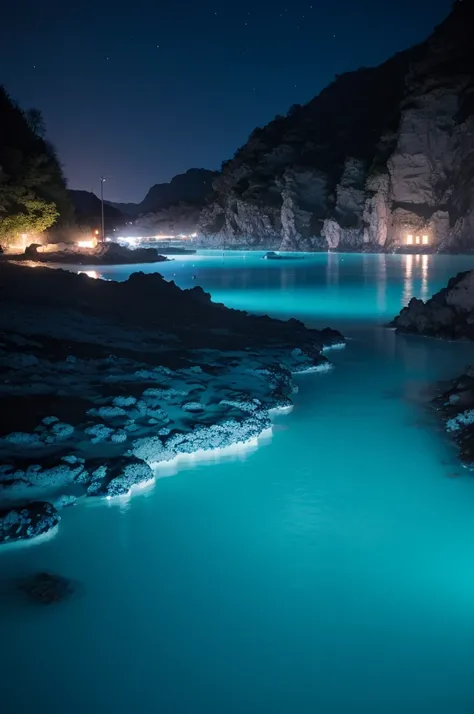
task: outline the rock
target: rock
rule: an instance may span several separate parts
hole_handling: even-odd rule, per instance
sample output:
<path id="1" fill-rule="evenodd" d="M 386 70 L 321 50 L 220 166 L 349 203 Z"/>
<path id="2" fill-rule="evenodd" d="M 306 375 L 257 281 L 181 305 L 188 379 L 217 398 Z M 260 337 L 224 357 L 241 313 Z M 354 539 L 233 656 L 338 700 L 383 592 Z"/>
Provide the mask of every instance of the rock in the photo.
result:
<path id="1" fill-rule="evenodd" d="M 447 288 L 444 288 L 425 303 L 421 300 L 412 297 L 409 303 L 391 323 L 398 331 L 455 340 L 463 339 L 474 340 L 474 323 L 472 317 L 474 306 L 474 270 L 460 274 L 449 281 Z"/>
<path id="2" fill-rule="evenodd" d="M 14 507 L 4 510 L 0 510 L 0 543 L 10 542 L 23 539 L 30 539 L 45 534 L 59 524 L 60 517 L 53 505 L 46 502 L 33 502 L 20 507 Z"/>
<path id="3" fill-rule="evenodd" d="M 271 422 L 266 412 L 252 414 L 239 421 L 232 419 L 227 420 L 222 423 L 209 426 L 198 426 L 192 432 L 184 433 L 175 433 L 166 439 L 165 446 L 168 451 L 178 454 L 184 453 L 189 454 L 198 451 L 206 451 L 225 448 L 234 445 L 242 445 L 259 437 L 263 432 L 271 427 Z"/>
<path id="4" fill-rule="evenodd" d="M 87 475 L 86 481 L 81 475 L 81 482 L 87 484 L 86 496 L 98 496 L 110 498 L 128 495 L 134 486 L 139 486 L 153 479 L 153 473 L 151 469 L 143 460 L 130 455 L 107 459 L 105 463 L 100 464 L 101 460 L 91 460 L 86 463 Z"/>
<path id="5" fill-rule="evenodd" d="M 63 494 L 57 498 L 54 502 L 54 507 L 58 510 L 74 505 L 77 501 L 77 497 L 72 495 Z"/>
<path id="6" fill-rule="evenodd" d="M 438 396 L 433 400 L 433 404 L 443 419 L 446 430 L 450 438 L 457 444 L 462 464 L 470 470 L 474 470 L 474 368 L 470 366 L 464 374 L 441 387 Z"/>
<path id="7" fill-rule="evenodd" d="M 25 594 L 29 600 L 35 603 L 43 605 L 49 605 L 58 603 L 69 598 L 74 594 L 75 590 L 73 582 L 67 578 L 46 572 L 40 572 L 22 579 L 17 582 L 17 589 Z"/>
<path id="8" fill-rule="evenodd" d="M 199 402 L 187 402 L 182 405 L 181 409 L 185 412 L 191 412 L 196 413 L 204 411 L 204 409 L 203 405 Z"/>

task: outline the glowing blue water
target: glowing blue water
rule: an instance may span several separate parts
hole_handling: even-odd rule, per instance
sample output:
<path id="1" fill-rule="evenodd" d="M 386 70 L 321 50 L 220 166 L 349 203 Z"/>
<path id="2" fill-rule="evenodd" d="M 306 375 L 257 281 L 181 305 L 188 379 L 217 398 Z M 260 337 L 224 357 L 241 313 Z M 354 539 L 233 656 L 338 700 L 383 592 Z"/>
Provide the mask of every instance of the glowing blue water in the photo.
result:
<path id="1" fill-rule="evenodd" d="M 80 596 L 64 605 L 43 610 L 5 602 L 0 615 L 1 632 L 2 712 L 80 713 L 247 714 L 460 714 L 474 711 L 474 480 L 450 477 L 460 472 L 454 452 L 425 409 L 426 389 L 434 379 L 452 376 L 474 358 L 473 348 L 397 336 L 379 325 L 398 311 L 408 295 L 428 296 L 459 270 L 472 267 L 468 258 L 321 255 L 290 263 L 269 263 L 254 255 L 206 256 L 181 259 L 159 268 L 183 286 L 201 284 L 227 304 L 275 314 L 300 316 L 310 324 L 339 326 L 352 338 L 346 351 L 329 353 L 338 368 L 332 374 L 300 377 L 295 412 L 278 420 L 272 442 L 243 460 L 200 466 L 159 481 L 151 493 L 133 500 L 128 510 L 98 505 L 66 509 L 58 538 L 44 545 L 0 554 L 4 578 L 44 568 L 78 579 L 84 587 Z M 109 268 L 105 277 L 126 278 L 128 269 Z"/>

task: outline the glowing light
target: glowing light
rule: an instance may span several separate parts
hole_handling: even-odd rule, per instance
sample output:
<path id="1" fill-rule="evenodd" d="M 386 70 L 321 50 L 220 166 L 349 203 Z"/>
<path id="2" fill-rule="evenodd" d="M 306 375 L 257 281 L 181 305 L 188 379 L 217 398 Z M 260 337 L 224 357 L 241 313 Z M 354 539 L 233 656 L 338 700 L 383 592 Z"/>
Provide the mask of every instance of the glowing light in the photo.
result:
<path id="1" fill-rule="evenodd" d="M 416 244 L 418 244 L 419 246 L 420 242 L 420 236 L 416 236 L 415 240 Z"/>
<path id="2" fill-rule="evenodd" d="M 95 230 L 95 232 L 94 232 L 97 237 L 99 234 L 99 230 Z"/>
<path id="3" fill-rule="evenodd" d="M 27 239 L 28 235 L 29 234 L 21 234 L 21 238 L 24 240 Z"/>
<path id="4" fill-rule="evenodd" d="M 95 279 L 99 279 L 100 277 L 99 273 L 97 271 L 93 270 L 88 270 L 90 271 L 79 271 L 79 274 L 83 274 L 88 276 L 90 278 Z"/>
<path id="5" fill-rule="evenodd" d="M 411 235 L 407 235 L 407 245 L 412 245 L 413 243 L 413 235 L 409 234 Z"/>
<path id="6" fill-rule="evenodd" d="M 426 235 L 425 234 L 422 238 L 422 240 L 424 245 L 428 245 L 429 243 L 429 237 Z"/>
<path id="7" fill-rule="evenodd" d="M 94 248 L 95 246 L 95 241 L 93 240 L 82 240 L 77 242 L 78 247 L 83 248 Z"/>

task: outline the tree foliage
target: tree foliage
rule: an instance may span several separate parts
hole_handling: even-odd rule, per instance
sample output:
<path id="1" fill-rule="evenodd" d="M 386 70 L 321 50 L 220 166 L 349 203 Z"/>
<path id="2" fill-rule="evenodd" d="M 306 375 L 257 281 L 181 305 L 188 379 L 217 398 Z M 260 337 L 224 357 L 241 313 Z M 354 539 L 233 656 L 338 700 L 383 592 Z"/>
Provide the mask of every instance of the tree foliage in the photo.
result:
<path id="1" fill-rule="evenodd" d="M 0 87 L 0 237 L 3 243 L 14 241 L 20 233 L 39 233 L 52 226 L 58 220 L 69 221 L 73 215 L 72 205 L 68 196 L 63 172 L 53 146 L 44 140 L 45 126 L 41 112 L 36 109 L 22 111 L 11 99 L 3 87 Z"/>

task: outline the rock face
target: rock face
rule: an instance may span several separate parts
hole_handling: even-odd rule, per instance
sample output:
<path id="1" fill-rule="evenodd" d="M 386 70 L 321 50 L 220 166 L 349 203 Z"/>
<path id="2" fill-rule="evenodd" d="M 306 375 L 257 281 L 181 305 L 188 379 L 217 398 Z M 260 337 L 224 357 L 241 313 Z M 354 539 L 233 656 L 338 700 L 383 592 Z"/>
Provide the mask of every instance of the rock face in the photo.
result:
<path id="1" fill-rule="evenodd" d="M 200 227 L 204 243 L 290 250 L 474 250 L 474 55 L 471 38 L 474 25 L 474 5 L 466 0 L 456 0 L 452 12 L 426 42 L 395 56 L 377 68 L 365 68 L 340 76 L 308 105 L 292 107 L 286 117 L 278 117 L 262 129 L 257 128 L 231 161 L 226 162 L 214 182 L 215 196 L 201 214 Z"/>
<path id="2" fill-rule="evenodd" d="M 460 274 L 449 281 L 447 288 L 444 288 L 425 303 L 417 298 L 412 298 L 408 306 L 404 308 L 394 320 L 392 324 L 398 331 L 454 340 L 474 340 L 474 271 L 468 271 Z"/>

